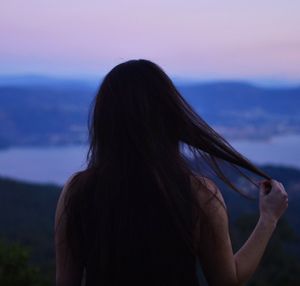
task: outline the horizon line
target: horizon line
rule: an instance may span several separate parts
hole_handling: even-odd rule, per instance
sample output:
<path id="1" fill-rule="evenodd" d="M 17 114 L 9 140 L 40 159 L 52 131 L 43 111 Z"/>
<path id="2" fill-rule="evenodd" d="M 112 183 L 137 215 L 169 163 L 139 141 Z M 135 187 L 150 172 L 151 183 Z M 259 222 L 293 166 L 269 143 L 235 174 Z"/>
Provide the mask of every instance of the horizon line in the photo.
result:
<path id="1" fill-rule="evenodd" d="M 199 77 L 174 75 L 170 74 L 169 76 L 174 83 L 179 84 L 185 84 L 189 85 L 198 84 L 223 83 L 243 83 L 260 87 L 266 87 L 273 88 L 271 87 L 284 88 L 295 88 L 300 87 L 300 80 L 280 79 L 275 78 L 271 77 L 259 77 L 255 78 L 239 77 L 211 77 L 213 76 Z M 0 73 L 0 85 L 5 84 L 12 83 L 13 80 L 21 81 L 30 79 L 31 83 L 34 83 L 34 81 L 44 81 L 48 80 L 61 81 L 79 81 L 89 83 L 94 83 L 99 82 L 105 77 L 105 73 L 97 75 L 94 73 L 89 73 L 75 74 L 67 73 L 63 74 L 59 73 L 56 74 L 52 73 L 23 72 L 9 73 Z"/>

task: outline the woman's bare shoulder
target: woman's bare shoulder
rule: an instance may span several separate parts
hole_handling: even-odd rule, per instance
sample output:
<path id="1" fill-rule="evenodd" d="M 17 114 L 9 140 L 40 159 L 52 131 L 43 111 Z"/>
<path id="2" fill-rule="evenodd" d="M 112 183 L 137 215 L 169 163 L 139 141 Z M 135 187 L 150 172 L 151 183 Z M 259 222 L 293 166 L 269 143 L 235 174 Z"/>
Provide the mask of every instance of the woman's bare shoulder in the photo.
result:
<path id="1" fill-rule="evenodd" d="M 214 209 L 221 206 L 221 207 L 226 209 L 226 205 L 222 194 L 219 188 L 215 182 L 210 178 L 194 173 L 195 174 L 191 176 L 191 183 L 196 195 L 197 200 L 201 208 L 210 209 Z"/>
<path id="2" fill-rule="evenodd" d="M 77 175 L 77 173 L 76 173 L 72 175 L 66 180 L 66 181 L 62 188 L 59 198 L 58 203 L 59 205 L 65 198 L 66 194 L 68 191 L 70 187 L 71 183 Z"/>
<path id="3" fill-rule="evenodd" d="M 58 199 L 56 207 L 55 216 L 55 227 L 56 227 L 58 223 L 62 218 L 64 211 L 65 207 L 66 199 L 67 194 L 70 188 L 70 186 L 74 179 L 78 174 L 79 173 L 75 173 L 68 178 L 63 186 Z"/>
<path id="4" fill-rule="evenodd" d="M 79 177 L 83 175 L 85 171 L 79 171 L 73 174 L 68 178 L 63 186 L 62 190 L 60 194 L 60 200 L 63 200 L 66 195 L 66 194 L 69 190 L 71 185 L 78 180 Z"/>

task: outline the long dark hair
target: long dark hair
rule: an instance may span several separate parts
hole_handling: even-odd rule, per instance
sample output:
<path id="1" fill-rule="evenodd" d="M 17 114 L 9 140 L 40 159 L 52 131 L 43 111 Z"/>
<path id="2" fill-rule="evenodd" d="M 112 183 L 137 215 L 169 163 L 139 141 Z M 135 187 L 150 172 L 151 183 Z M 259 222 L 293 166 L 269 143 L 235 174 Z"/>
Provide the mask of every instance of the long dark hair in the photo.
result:
<path id="1" fill-rule="evenodd" d="M 157 65 L 148 60 L 140 59 L 127 61 L 116 66 L 106 75 L 93 102 L 89 125 L 89 134 L 90 144 L 87 159 L 87 168 L 73 177 L 66 196 L 65 211 L 67 219 L 66 232 L 67 242 L 74 259 L 79 259 L 85 264 L 87 284 L 96 285 L 116 285 L 122 282 L 138 283 L 142 285 L 194 285 L 190 277 L 194 267 L 196 252 L 193 241 L 194 229 L 198 222 L 205 219 L 195 200 L 195 196 L 191 183 L 192 177 L 205 188 L 205 184 L 190 167 L 182 148 L 184 144 L 196 160 L 206 163 L 222 181 L 236 191 L 241 191 L 222 171 L 221 162 L 226 162 L 243 176 L 249 179 L 238 167 L 243 168 L 267 179 L 271 178 L 237 151 L 199 116 L 181 95 L 165 72 Z"/>

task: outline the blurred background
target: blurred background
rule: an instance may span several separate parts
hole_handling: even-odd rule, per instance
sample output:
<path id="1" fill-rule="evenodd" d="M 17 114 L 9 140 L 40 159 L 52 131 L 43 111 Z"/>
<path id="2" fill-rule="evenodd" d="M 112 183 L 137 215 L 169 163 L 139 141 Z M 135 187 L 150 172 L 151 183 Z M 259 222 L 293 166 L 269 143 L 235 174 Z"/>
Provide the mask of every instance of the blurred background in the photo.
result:
<path id="1" fill-rule="evenodd" d="M 300 285 L 299 205 L 300 201 L 300 1 L 259 0 L 246 1 L 186 0 L 130 0 L 90 1 L 70 0 L 38 1 L 2 0 L 0 6 L 0 257 L 0 285 L 53 285 L 54 275 L 53 226 L 55 207 L 61 187 L 72 173 L 84 168 L 87 148 L 87 120 L 91 102 L 104 75 L 118 63 L 131 59 L 146 58 L 160 65 L 172 79 L 185 98 L 206 121 L 219 132 L 239 151 L 263 169 L 275 179 L 283 182 L 290 197 L 288 210 L 280 222 L 258 270 L 248 285 Z M 233 247 L 237 250 L 249 235 L 257 220 L 257 202 L 249 201 L 224 187 L 224 196 L 231 213 Z M 239 184 L 239 177 L 232 178 Z"/>

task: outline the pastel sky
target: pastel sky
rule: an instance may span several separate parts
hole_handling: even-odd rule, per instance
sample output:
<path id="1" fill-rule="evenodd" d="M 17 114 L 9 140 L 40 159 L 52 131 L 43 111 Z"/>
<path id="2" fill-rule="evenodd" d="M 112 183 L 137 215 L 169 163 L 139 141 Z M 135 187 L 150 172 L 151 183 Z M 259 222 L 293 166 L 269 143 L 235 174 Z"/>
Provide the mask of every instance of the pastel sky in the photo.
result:
<path id="1" fill-rule="evenodd" d="M 85 0 L 0 0 L 0 74 L 29 73 L 76 75 L 91 74 L 95 75 L 107 73 L 117 63 L 134 58 L 146 58 L 156 62 L 170 75 L 187 78 L 212 79 L 261 79 L 295 81 L 300 82 L 300 0 L 294 0 L 146 0 Z"/>

